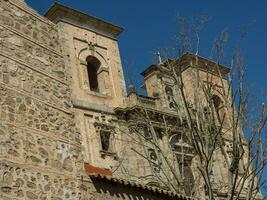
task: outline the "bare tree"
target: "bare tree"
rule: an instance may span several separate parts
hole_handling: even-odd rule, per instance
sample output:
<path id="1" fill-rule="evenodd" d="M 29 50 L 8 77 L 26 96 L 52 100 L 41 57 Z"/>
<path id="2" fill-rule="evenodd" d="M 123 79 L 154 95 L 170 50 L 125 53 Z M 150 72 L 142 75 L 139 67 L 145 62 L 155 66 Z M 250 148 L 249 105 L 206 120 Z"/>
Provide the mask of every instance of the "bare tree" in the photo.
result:
<path id="1" fill-rule="evenodd" d="M 134 96 L 140 101 L 140 105 L 131 111 L 134 122 L 128 123 L 132 140 L 143 148 L 131 148 L 134 152 L 148 162 L 154 177 L 162 186 L 177 193 L 181 193 L 194 197 L 204 197 L 210 200 L 225 198 L 229 200 L 246 199 L 264 199 L 260 191 L 265 182 L 263 174 L 266 167 L 266 142 L 264 138 L 266 136 L 267 104 L 262 104 L 256 112 L 251 112 L 249 90 L 245 81 L 245 65 L 241 55 L 238 51 L 238 44 L 232 51 L 231 64 L 229 68 L 221 65 L 225 52 L 225 46 L 228 41 L 228 35 L 225 30 L 215 41 L 211 52 L 214 61 L 199 57 L 200 41 L 200 34 L 209 18 L 205 16 L 190 19 L 189 27 L 185 22 L 185 18 L 179 17 L 179 33 L 177 37 L 177 47 L 172 49 L 172 53 L 181 57 L 176 60 L 170 60 L 168 56 L 170 52 L 164 53 L 165 61 L 154 66 L 158 74 L 159 80 L 165 93 L 165 101 L 169 106 L 162 112 L 141 103 L 143 101 L 154 101 L 157 106 L 162 108 L 162 93 L 159 99 L 157 91 L 153 94 L 154 98 L 144 97 L 133 92 Z M 221 175 L 226 180 L 220 180 L 217 170 L 223 166 Z M 243 40 L 244 33 L 240 36 Z M 195 53 L 184 53 L 188 51 Z"/>

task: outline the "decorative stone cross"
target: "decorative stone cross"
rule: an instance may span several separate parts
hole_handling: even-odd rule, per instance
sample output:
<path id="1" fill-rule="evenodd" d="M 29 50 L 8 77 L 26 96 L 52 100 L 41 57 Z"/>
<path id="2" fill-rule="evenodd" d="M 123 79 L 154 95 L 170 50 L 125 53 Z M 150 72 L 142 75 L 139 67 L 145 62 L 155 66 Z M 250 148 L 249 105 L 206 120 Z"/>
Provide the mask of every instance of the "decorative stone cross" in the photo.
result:
<path id="1" fill-rule="evenodd" d="M 95 44 L 91 42 L 89 42 L 88 45 L 89 50 L 92 50 L 90 51 L 95 52 Z"/>
<path id="2" fill-rule="evenodd" d="M 158 52 L 154 54 L 156 55 L 158 60 L 158 64 L 162 64 L 162 60 L 160 52 Z"/>

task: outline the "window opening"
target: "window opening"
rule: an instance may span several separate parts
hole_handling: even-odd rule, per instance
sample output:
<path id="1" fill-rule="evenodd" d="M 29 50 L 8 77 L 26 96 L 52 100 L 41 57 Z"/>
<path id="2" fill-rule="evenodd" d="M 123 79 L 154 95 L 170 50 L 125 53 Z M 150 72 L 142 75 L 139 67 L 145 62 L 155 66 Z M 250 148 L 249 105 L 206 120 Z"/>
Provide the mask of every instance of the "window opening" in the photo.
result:
<path id="1" fill-rule="evenodd" d="M 103 151 L 107 152 L 111 152 L 111 147 L 110 143 L 111 133 L 107 131 L 102 131 L 100 132 L 101 146 Z"/>
<path id="2" fill-rule="evenodd" d="M 100 66 L 100 62 L 97 58 L 90 56 L 89 56 L 86 61 L 87 61 L 87 70 L 89 82 L 90 90 L 95 92 L 99 92 L 99 88 L 98 75 L 98 71 Z"/>

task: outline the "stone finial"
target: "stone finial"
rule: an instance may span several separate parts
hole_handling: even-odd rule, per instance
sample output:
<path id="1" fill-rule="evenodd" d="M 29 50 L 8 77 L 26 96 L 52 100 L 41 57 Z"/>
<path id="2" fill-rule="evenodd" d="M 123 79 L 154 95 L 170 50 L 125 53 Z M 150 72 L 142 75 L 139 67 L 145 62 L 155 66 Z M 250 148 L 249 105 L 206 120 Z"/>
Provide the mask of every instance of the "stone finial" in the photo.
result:
<path id="1" fill-rule="evenodd" d="M 129 85 L 128 88 L 130 93 L 134 93 L 136 89 L 134 85 Z"/>

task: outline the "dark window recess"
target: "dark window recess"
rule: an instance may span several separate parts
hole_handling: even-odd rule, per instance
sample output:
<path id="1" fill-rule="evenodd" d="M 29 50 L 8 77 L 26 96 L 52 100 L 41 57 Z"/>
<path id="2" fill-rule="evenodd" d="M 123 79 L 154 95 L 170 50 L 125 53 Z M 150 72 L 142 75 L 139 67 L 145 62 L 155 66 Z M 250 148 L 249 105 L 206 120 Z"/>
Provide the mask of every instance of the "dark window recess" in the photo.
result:
<path id="1" fill-rule="evenodd" d="M 166 86 L 165 89 L 165 93 L 166 91 L 167 96 L 173 96 L 173 91 L 171 87 L 170 86 Z"/>
<path id="2" fill-rule="evenodd" d="M 101 142 L 101 146 L 103 151 L 110 152 L 111 148 L 110 150 L 110 141 L 111 133 L 106 131 L 101 131 L 100 134 Z"/>
<path id="3" fill-rule="evenodd" d="M 186 195 L 190 196 L 190 194 L 191 196 L 194 188 L 194 178 L 191 167 L 191 163 L 185 162 L 182 163 L 179 163 L 179 169 L 181 174 L 182 172 L 183 180 L 184 188 Z"/>
<path id="4" fill-rule="evenodd" d="M 215 94 L 212 98 L 212 101 L 214 105 L 215 111 L 217 115 L 217 117 L 220 123 L 223 121 L 225 121 L 224 116 L 225 118 L 225 113 L 224 111 L 223 104 L 222 100 L 217 96 Z"/>
<path id="5" fill-rule="evenodd" d="M 177 145 L 182 139 L 182 134 L 180 133 L 175 133 L 171 136 L 170 143 L 170 144 L 173 150 L 175 150 L 175 149 Z"/>
<path id="6" fill-rule="evenodd" d="M 176 109 L 178 106 L 174 98 L 174 96 L 172 88 L 170 86 L 166 86 L 165 89 L 165 93 L 166 91 L 167 98 L 169 102 L 169 108 L 172 109 Z"/>
<path id="7" fill-rule="evenodd" d="M 154 172 L 159 173 L 160 171 L 160 163 L 159 163 L 157 155 L 155 150 L 151 148 L 148 148 L 148 151 L 149 157 L 152 162 L 151 164 L 152 164 Z"/>
<path id="8" fill-rule="evenodd" d="M 217 111 L 219 111 L 221 107 L 222 102 L 220 98 L 218 96 L 214 95 L 212 98 L 213 103 L 216 110 Z"/>
<path id="9" fill-rule="evenodd" d="M 100 66 L 100 62 L 97 58 L 90 56 L 87 59 L 87 70 L 89 82 L 90 88 L 90 90 L 95 92 L 99 92 L 98 73 L 97 75 Z"/>
<path id="10" fill-rule="evenodd" d="M 158 160 L 157 159 L 157 155 L 154 149 L 150 148 L 148 150 L 150 159 L 154 161 Z"/>
<path id="11" fill-rule="evenodd" d="M 152 137 L 151 133 L 148 127 L 145 127 L 144 130 L 144 137 L 147 139 L 151 139 Z"/>
<path id="12" fill-rule="evenodd" d="M 157 138 L 162 140 L 163 134 L 163 130 L 159 128 L 156 128 L 154 129 L 156 134 Z"/>

